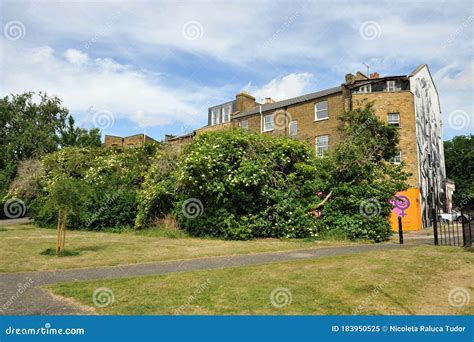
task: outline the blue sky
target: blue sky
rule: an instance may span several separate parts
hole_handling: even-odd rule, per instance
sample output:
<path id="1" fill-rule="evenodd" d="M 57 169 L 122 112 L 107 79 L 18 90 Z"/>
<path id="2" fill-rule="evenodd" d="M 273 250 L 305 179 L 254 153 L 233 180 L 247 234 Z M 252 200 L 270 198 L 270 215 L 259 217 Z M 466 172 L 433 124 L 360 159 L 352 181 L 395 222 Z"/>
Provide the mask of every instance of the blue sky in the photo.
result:
<path id="1" fill-rule="evenodd" d="M 100 127 L 105 134 L 128 135 L 145 132 L 156 139 L 162 139 L 165 133 L 181 134 L 207 124 L 207 107 L 234 99 L 239 90 L 247 90 L 258 99 L 270 97 L 279 100 L 342 84 L 346 73 L 366 70 L 365 63 L 383 76 L 408 74 L 423 62 L 429 66 L 440 96 L 445 140 L 456 135 L 474 133 L 474 78 L 473 74 L 474 10 L 472 1 L 182 1 L 3 1 L 1 6 L 1 96 L 28 91 L 43 91 L 59 96 L 82 127 Z"/>

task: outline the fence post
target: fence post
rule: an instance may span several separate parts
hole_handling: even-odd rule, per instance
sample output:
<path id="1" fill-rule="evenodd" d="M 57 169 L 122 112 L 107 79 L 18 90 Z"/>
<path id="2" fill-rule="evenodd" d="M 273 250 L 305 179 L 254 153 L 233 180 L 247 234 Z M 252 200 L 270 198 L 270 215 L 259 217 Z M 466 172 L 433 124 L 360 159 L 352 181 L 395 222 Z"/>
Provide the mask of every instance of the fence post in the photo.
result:
<path id="1" fill-rule="evenodd" d="M 434 244 L 437 245 L 439 244 L 438 239 L 438 231 L 437 222 L 437 218 L 436 216 L 437 212 L 435 208 L 433 208 L 432 211 L 433 228 L 434 238 Z"/>
<path id="2" fill-rule="evenodd" d="M 463 210 L 461 207 L 460 214 L 461 212 L 461 217 L 460 219 L 461 223 L 461 227 L 463 240 L 463 247 L 467 246 L 467 239 L 465 227 L 464 216 Z"/>
<path id="3" fill-rule="evenodd" d="M 403 241 L 403 232 L 402 221 L 402 217 L 400 216 L 398 216 L 398 223 L 399 239 L 399 243 L 401 244 L 405 243 Z"/>

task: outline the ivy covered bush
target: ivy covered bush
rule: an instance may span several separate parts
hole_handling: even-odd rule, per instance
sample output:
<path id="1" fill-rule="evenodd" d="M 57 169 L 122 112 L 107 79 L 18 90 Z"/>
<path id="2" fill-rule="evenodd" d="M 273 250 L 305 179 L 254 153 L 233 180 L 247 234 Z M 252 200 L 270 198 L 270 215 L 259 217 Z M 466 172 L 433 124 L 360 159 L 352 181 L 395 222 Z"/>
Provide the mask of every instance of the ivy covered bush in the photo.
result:
<path id="1" fill-rule="evenodd" d="M 124 149 L 86 148 L 68 147 L 42 157 L 42 176 L 40 177 L 37 195 L 30 205 L 36 223 L 45 226 L 55 225 L 57 217 L 55 207 L 51 202 L 51 193 L 58 183 L 72 180 L 79 191 L 77 210 L 69 214 L 67 227 L 79 229 L 93 229 L 97 230 L 107 227 L 116 227 L 120 228 L 133 226 L 137 210 L 136 195 L 155 150 L 155 146 L 149 144 L 146 148 Z"/>

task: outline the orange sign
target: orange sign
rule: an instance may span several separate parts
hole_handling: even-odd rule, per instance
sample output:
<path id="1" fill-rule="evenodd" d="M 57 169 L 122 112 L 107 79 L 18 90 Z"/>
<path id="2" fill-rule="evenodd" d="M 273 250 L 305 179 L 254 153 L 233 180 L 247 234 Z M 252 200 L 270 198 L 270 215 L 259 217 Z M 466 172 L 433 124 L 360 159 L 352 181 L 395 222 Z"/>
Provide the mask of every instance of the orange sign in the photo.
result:
<path id="1" fill-rule="evenodd" d="M 402 217 L 402 226 L 404 231 L 413 230 L 422 230 L 421 215 L 420 196 L 420 192 L 418 188 L 410 188 L 402 192 L 398 192 L 394 198 L 391 202 L 394 207 L 391 214 L 390 220 L 391 226 L 393 231 L 398 231 L 398 216 Z"/>

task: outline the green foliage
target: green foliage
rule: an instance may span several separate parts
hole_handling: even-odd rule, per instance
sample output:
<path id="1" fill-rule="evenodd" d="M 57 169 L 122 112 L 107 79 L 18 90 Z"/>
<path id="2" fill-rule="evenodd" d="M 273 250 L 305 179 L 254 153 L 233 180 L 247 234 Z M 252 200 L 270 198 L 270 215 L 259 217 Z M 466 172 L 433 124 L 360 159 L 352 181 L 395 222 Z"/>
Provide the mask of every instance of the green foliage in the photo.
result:
<path id="1" fill-rule="evenodd" d="M 54 151 L 63 146 L 100 146 L 100 133 L 98 129 L 87 130 L 74 127 L 74 121 L 67 109 L 63 107 L 60 99 L 40 92 L 37 96 L 31 92 L 9 96 L 0 99 L 0 144 L 1 148 L 0 159 L 0 200 L 6 195 L 11 181 L 15 176 L 19 162 L 31 158 L 35 159 Z"/>
<path id="2" fill-rule="evenodd" d="M 323 158 L 316 158 L 311 147 L 302 142 L 282 137 L 272 137 L 235 130 L 216 132 L 200 135 L 179 154 L 177 150 L 158 152 L 139 193 L 139 209 L 135 227 L 144 227 L 154 218 L 173 213 L 181 226 L 190 234 L 197 236 L 210 236 L 231 239 L 248 239 L 259 237 L 314 238 L 320 236 L 343 236 L 350 239 L 362 239 L 381 241 L 388 239 L 391 233 L 388 217 L 392 208 L 389 202 L 395 193 L 407 188 L 406 180 L 408 175 L 402 171 L 401 167 L 388 162 L 396 153 L 398 141 L 398 132 L 378 119 L 369 103 L 366 107 L 342 114 L 341 118 L 344 141 Z M 331 192 L 329 200 L 319 209 L 322 215 L 318 218 L 309 214 Z"/>
<path id="3" fill-rule="evenodd" d="M 474 135 L 470 135 L 468 136 L 456 136 L 450 141 L 445 141 L 444 146 L 446 173 L 447 177 L 451 179 L 455 182 L 455 191 L 453 197 L 455 206 L 461 208 L 474 208 Z"/>
<path id="4" fill-rule="evenodd" d="M 171 212 L 175 214 L 181 226 L 192 235 L 220 237 L 230 239 L 247 239 L 257 237 L 313 237 L 318 235 L 317 220 L 307 214 L 310 208 L 316 204 L 318 199 L 312 196 L 321 182 L 317 178 L 309 179 L 317 169 L 311 164 L 314 159 L 312 150 L 304 143 L 289 139 L 268 137 L 257 134 L 250 134 L 241 130 L 230 130 L 205 134 L 197 137 L 193 143 L 185 147 L 179 158 L 167 158 L 172 161 L 166 168 L 162 168 L 163 158 L 159 151 L 155 165 L 148 174 L 139 196 L 140 208 L 136 223 L 136 227 L 142 227 L 155 215 L 160 216 Z M 186 205 L 189 201 L 195 205 L 200 215 L 191 218 Z"/>
<path id="5" fill-rule="evenodd" d="M 148 168 L 150 160 L 150 156 L 154 154 L 154 146 L 142 148 L 120 150 L 99 148 L 87 148 L 67 147 L 46 156 L 42 159 L 44 173 L 40 180 L 41 194 L 32 202 L 31 210 L 37 223 L 41 225 L 53 225 L 56 220 L 58 206 L 66 206 L 71 209 L 68 213 L 69 227 L 79 229 L 101 229 L 107 227 L 125 227 L 133 225 L 136 214 L 136 192 L 143 179 L 143 175 Z"/>
<path id="6" fill-rule="evenodd" d="M 397 130 L 377 118 L 370 103 L 366 107 L 344 113 L 340 118 L 343 124 L 343 140 L 326 159 L 327 163 L 326 167 L 331 170 L 332 182 L 329 188 L 333 193 L 331 199 L 324 207 L 322 219 L 326 228 L 340 230 L 350 239 L 366 239 L 378 242 L 388 239 L 392 233 L 388 220 L 392 207 L 389 201 L 398 192 L 408 188 L 407 180 L 408 174 L 402 171 L 402 165 L 394 165 L 388 161 L 396 154 L 399 139 Z"/>

